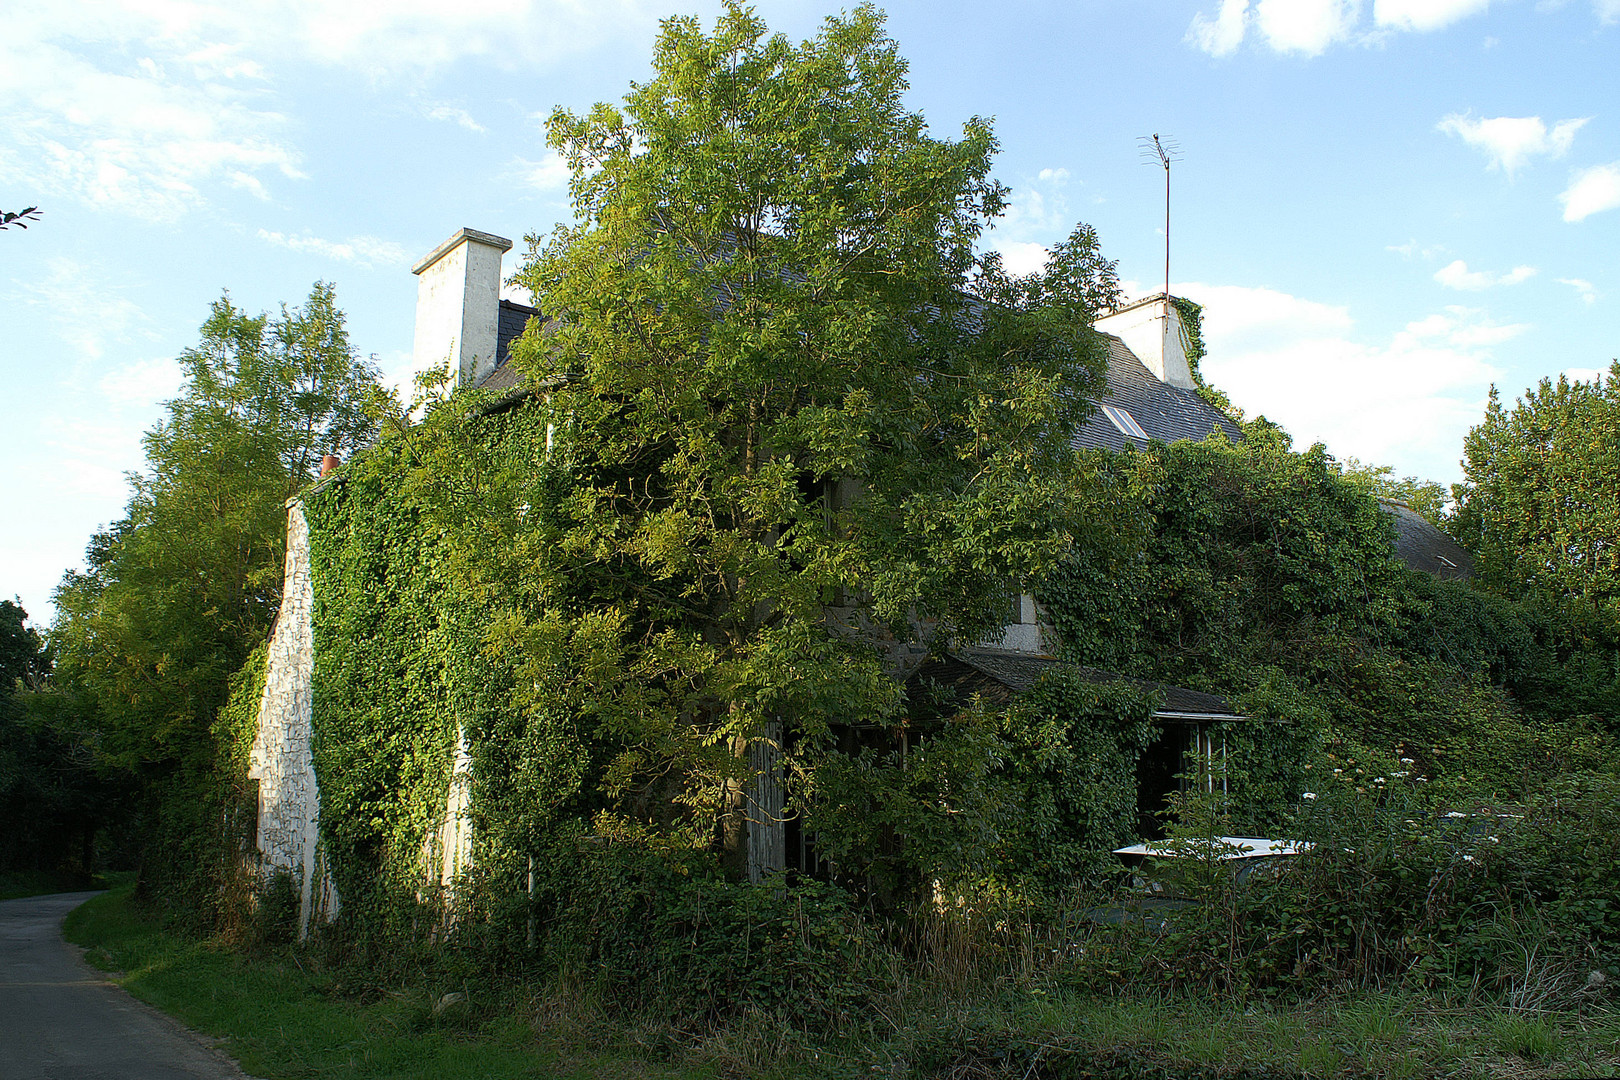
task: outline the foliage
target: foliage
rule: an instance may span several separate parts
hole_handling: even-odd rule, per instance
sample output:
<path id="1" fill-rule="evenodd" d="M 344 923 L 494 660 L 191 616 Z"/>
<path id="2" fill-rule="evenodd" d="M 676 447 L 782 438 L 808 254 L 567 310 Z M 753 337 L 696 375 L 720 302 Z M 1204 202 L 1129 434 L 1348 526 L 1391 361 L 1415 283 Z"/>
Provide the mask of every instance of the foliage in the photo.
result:
<path id="1" fill-rule="evenodd" d="M 395 441 L 376 448 L 343 469 L 338 479 L 303 496 L 310 534 L 315 654 L 312 751 L 320 782 L 322 838 L 345 911 L 367 945 L 398 946 L 418 937 L 416 893 L 429 873 L 423 846 L 443 813 L 458 725 L 477 721 L 469 706 L 481 687 L 470 667 L 478 653 L 478 634 L 458 635 L 456 613 L 469 607 L 448 585 L 442 541 L 424 525 L 425 506 L 399 493 L 392 481 L 405 444 Z"/>
<path id="2" fill-rule="evenodd" d="M 1345 475 L 1319 446 L 1299 455 L 1273 440 L 1207 440 L 1121 455 L 1099 454 L 1099 473 L 1113 476 L 1111 504 L 1124 497 L 1134 505 L 1137 526 L 1120 532 L 1112 550 L 1076 548 L 1075 557 L 1045 581 L 1039 592 L 1070 660 L 1228 696 L 1249 716 L 1283 725 L 1229 727 L 1229 748 L 1247 771 L 1235 811 L 1248 829 L 1276 827 L 1276 811 L 1303 782 L 1299 770 L 1313 748 L 1337 738 L 1375 747 L 1399 744 L 1436 780 L 1474 786 L 1496 797 L 1521 797 L 1586 751 L 1605 725 L 1577 718 L 1607 711 L 1614 679 L 1612 660 L 1571 650 L 1558 622 L 1542 609 L 1408 570 L 1394 557 L 1392 528 L 1362 478 Z"/>
<path id="3" fill-rule="evenodd" d="M 1451 496 L 1445 485 L 1435 481 L 1421 480 L 1413 475 L 1395 479 L 1392 466 L 1375 466 L 1362 463 L 1354 456 L 1344 462 L 1342 472 L 1345 477 L 1363 486 L 1375 497 L 1402 503 L 1419 514 L 1437 529 L 1445 530 L 1447 522 L 1447 511 Z"/>
<path id="4" fill-rule="evenodd" d="M 911 731 L 900 745 L 866 746 L 853 754 L 841 746 L 799 754 L 793 788 L 805 830 L 816 837 L 817 854 L 845 870 L 845 880 L 887 910 L 925 894 L 936 881 L 955 887 L 975 883 L 992 876 L 1017 823 L 1016 792 L 1002 773 L 1008 746 L 997 717 L 984 709 L 972 709 Z"/>
<path id="5" fill-rule="evenodd" d="M 834 724 L 894 725 L 900 698 L 870 631 L 904 640 L 980 634 L 995 621 L 1009 583 L 1052 563 L 1092 527 L 1067 494 L 1087 479 L 1068 447 L 1102 367 L 1088 312 L 1115 287 L 1088 229 L 1057 248 L 1047 274 L 1019 280 L 976 260 L 972 244 L 1005 201 L 988 172 L 995 141 L 986 123 L 970 120 L 958 142 L 935 138 L 902 102 L 905 68 L 873 8 L 828 20 L 817 37 L 795 46 L 734 5 L 707 36 L 691 18 L 665 22 L 651 77 L 616 107 L 552 114 L 549 138 L 570 164 L 576 224 L 538 240 L 519 275 L 554 321 L 514 346 L 513 359 L 546 393 L 514 420 L 465 425 L 455 398 L 409 437 L 422 470 L 412 476 L 445 540 L 450 573 L 491 614 L 484 655 L 513 675 L 502 743 L 537 750 L 574 739 L 594 750 L 557 789 L 701 848 L 715 840 L 735 859 L 746 748 L 780 718 L 790 741 L 824 745 Z M 539 783 L 509 806 L 519 819 L 541 825 L 560 795 Z M 524 429 L 505 443 L 486 434 L 501 424 Z M 516 853 L 536 839 L 514 833 Z"/>
<path id="6" fill-rule="evenodd" d="M 106 824 L 120 792 L 103 784 L 95 766 L 92 736 L 82 729 L 61 695 L 47 691 L 51 661 L 38 633 L 27 624 L 26 611 L 14 601 L 0 601 L 0 821 L 7 823 L 0 835 L 0 872 L 46 871 L 85 881 L 97 866 L 95 843 L 97 831 Z"/>
<path id="7" fill-rule="evenodd" d="M 27 683 L 43 677 L 49 669 L 49 661 L 37 630 L 27 625 L 27 614 L 18 602 L 0 600 L 0 698 L 16 692 L 19 682 Z"/>
<path id="8" fill-rule="evenodd" d="M 588 843 L 576 837 L 573 845 L 554 847 L 541 862 L 545 870 L 533 894 L 533 909 L 543 933 L 538 946 L 548 953 L 565 983 L 627 1013 L 651 1006 L 664 1015 L 708 1020 L 754 1010 L 823 1029 L 849 1022 L 853 1012 L 866 1006 L 883 976 L 876 966 L 881 956 L 872 924 L 853 911 L 844 890 L 808 880 L 786 888 L 741 888 L 718 873 L 711 859 L 661 857 L 634 843 Z"/>
<path id="9" fill-rule="evenodd" d="M 279 603 L 285 530 L 284 501 L 313 477 L 323 451 L 350 454 L 371 440 L 373 427 L 363 411 L 375 388 L 375 367 L 354 355 L 330 286 L 317 282 L 303 308 L 250 317 L 224 297 L 213 305 L 197 346 L 180 355 L 186 383 L 145 439 L 147 469 L 130 477 L 134 491 L 125 518 L 91 540 L 85 573 L 69 572 L 56 594 L 58 617 L 51 633 L 60 687 L 95 738 L 98 757 L 137 784 L 146 841 L 168 846 L 163 859 L 146 862 L 148 876 L 205 874 L 201 864 L 175 860 L 175 849 L 216 831 L 219 784 L 215 719 L 250 651 L 265 637 Z"/>
<path id="10" fill-rule="evenodd" d="M 1374 502 L 1343 480 L 1320 447 L 1305 454 L 1213 438 L 1202 443 L 1182 442 L 1127 456 L 1096 452 L 1104 467 L 1123 473 L 1125 489 L 1138 499 L 1143 532 L 1110 550 L 1084 551 L 1050 578 L 1043 593 L 1065 646 L 1077 660 L 1104 668 L 1180 682 L 1199 677 L 1229 686 L 1244 668 L 1276 661 L 1286 643 L 1304 630 L 1318 634 L 1373 632 L 1392 623 L 1398 610 L 1393 587 L 1403 570 L 1392 557 L 1392 529 Z"/>
<path id="11" fill-rule="evenodd" d="M 42 212 L 36 207 L 28 207 L 20 211 L 0 211 L 0 232 L 13 225 L 26 231 L 29 221 L 37 221 Z"/>
<path id="12" fill-rule="evenodd" d="M 1511 598 L 1534 598 L 1562 612 L 1588 634 L 1612 643 L 1620 623 L 1620 500 L 1613 483 L 1620 444 L 1620 365 L 1591 383 L 1544 379 L 1507 410 L 1493 387 L 1484 420 L 1465 438 L 1465 482 L 1457 487 L 1456 535 L 1476 554 L 1476 572 L 1489 587 Z"/>
<path id="13" fill-rule="evenodd" d="M 1125 681 L 1096 682 L 1069 667 L 1052 671 L 1008 708 L 1005 720 L 1008 745 L 1004 768 L 1016 785 L 1009 841 L 999 853 L 998 877 L 1050 898 L 1074 890 L 1079 884 L 1106 876 L 1117 865 L 1110 850 L 1137 840 L 1137 758 L 1163 733 L 1151 714 L 1162 703 L 1151 693 Z"/>
<path id="14" fill-rule="evenodd" d="M 450 899 L 423 889 L 435 857 L 457 737 L 470 744 L 477 777 L 475 867 L 460 878 L 449 918 L 463 924 L 446 948 L 503 968 L 536 968 L 627 1009 L 650 1006 L 697 1017 L 759 1008 L 815 1023 L 830 1022 L 870 991 L 870 931 L 851 914 L 841 890 L 809 884 L 788 890 L 738 889 L 704 847 L 663 836 L 626 814 L 638 804 L 615 793 L 605 769 L 624 752 L 626 733 L 585 723 L 557 702 L 548 716 L 516 716 L 509 710 L 518 676 L 487 652 L 485 635 L 499 634 L 453 573 L 451 550 L 430 522 L 429 501 L 411 487 L 407 441 L 396 438 L 347 466 L 329 483 L 305 496 L 316 595 L 315 754 L 322 794 L 322 837 L 344 909 L 334 940 L 350 959 L 390 970 L 421 958 L 425 926 L 438 924 Z M 490 446 L 528 446 L 536 410 L 471 420 Z M 605 676 L 612 669 L 583 634 L 572 659 Z M 379 673 L 387 673 L 389 693 L 375 693 Z"/>
<path id="15" fill-rule="evenodd" d="M 1620 918 L 1613 909 L 1616 864 L 1601 853 L 1605 835 L 1620 823 L 1620 779 L 1612 772 L 1569 774 L 1525 806 L 1449 801 L 1440 789 L 1413 771 L 1416 761 L 1360 750 L 1356 756 L 1330 755 L 1313 762 L 1311 786 L 1296 803 L 1288 834 L 1313 843 L 1306 853 L 1248 868 L 1224 862 L 1209 837 L 1225 827 L 1216 794 L 1193 796 L 1177 831 L 1191 866 L 1175 866 L 1171 879 L 1189 904 L 1139 908 L 1159 933 L 1099 930 L 1064 976 L 1085 984 L 1107 972 L 1112 978 L 1146 976 L 1164 987 L 1252 995 L 1313 996 L 1338 985 L 1390 986 L 1483 995 L 1514 1010 L 1538 1012 L 1601 1002 L 1620 969 Z"/>

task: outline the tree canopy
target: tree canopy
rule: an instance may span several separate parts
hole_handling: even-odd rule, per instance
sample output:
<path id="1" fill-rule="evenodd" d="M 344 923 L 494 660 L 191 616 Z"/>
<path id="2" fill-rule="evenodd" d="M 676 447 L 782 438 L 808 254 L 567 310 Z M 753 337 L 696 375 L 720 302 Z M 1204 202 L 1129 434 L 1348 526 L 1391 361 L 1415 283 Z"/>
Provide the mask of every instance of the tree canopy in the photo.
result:
<path id="1" fill-rule="evenodd" d="M 1458 502 L 1455 529 L 1460 539 L 1477 554 L 1476 573 L 1493 589 L 1511 597 L 1534 598 L 1563 610 L 1588 627 L 1612 637 L 1620 626 L 1620 488 L 1614 481 L 1620 474 L 1620 363 L 1592 382 L 1544 379 L 1508 410 L 1493 387 L 1484 420 L 1465 439 L 1465 481 L 1455 489 Z"/>
<path id="2" fill-rule="evenodd" d="M 83 695 L 80 707 L 92 714 L 103 758 L 151 782 L 180 771 L 206 772 L 213 757 L 212 725 L 233 675 L 273 621 L 279 601 L 286 528 L 285 501 L 314 478 L 324 451 L 348 455 L 374 438 L 364 407 L 376 390 L 376 368 L 351 348 L 331 285 L 317 282 L 303 307 L 250 316 L 224 296 L 213 304 L 197 345 L 179 356 L 186 379 L 179 395 L 166 404 L 166 417 L 145 435 L 146 467 L 129 477 L 133 490 L 125 517 L 91 539 L 84 572 L 68 572 L 55 595 L 59 615 L 51 633 L 62 690 Z"/>
<path id="3" fill-rule="evenodd" d="M 973 638 L 1000 623 L 1012 589 L 1104 526 L 1077 514 L 1071 492 L 1088 479 L 1069 442 L 1101 383 L 1104 357 L 1090 317 L 1118 292 L 1113 269 L 1082 226 L 1035 278 L 1014 278 L 974 246 L 1005 205 L 1005 190 L 989 176 L 996 141 L 986 120 L 969 119 L 958 139 L 939 138 L 903 102 L 906 67 L 873 7 L 828 19 L 816 37 L 795 45 L 733 3 L 708 34 L 690 17 L 664 22 L 650 76 L 618 106 L 552 113 L 548 137 L 569 163 L 575 222 L 531 244 L 517 279 L 531 289 L 550 322 L 513 346 L 513 359 L 545 393 L 515 414 L 468 425 L 458 409 L 437 408 L 427 431 L 410 434 L 428 467 L 417 473 L 468 585 L 492 612 L 491 650 L 519 671 L 511 714 L 568 727 L 602 763 L 595 804 L 635 818 L 647 805 L 683 806 L 682 834 L 705 844 L 746 771 L 736 750 L 781 721 L 808 747 L 837 724 L 893 722 L 901 696 L 876 639 L 930 643 Z M 541 805 L 579 779 L 539 778 L 526 797 Z"/>

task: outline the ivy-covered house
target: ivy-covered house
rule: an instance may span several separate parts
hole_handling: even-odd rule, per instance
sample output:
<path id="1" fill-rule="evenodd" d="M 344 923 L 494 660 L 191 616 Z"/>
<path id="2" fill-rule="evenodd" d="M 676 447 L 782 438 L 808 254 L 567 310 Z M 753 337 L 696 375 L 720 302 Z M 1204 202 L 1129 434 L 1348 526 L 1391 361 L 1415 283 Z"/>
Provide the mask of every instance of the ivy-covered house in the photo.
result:
<path id="1" fill-rule="evenodd" d="M 377 883 L 333 873 L 334 862 L 412 867 L 419 880 L 446 892 L 472 866 L 479 831 L 503 827 L 477 814 L 473 774 L 492 784 L 535 760 L 565 779 L 582 767 L 528 746 L 520 763 L 473 744 L 468 716 L 498 727 L 485 691 L 498 678 L 481 659 L 477 643 L 487 629 L 463 596 L 453 604 L 446 574 L 429 557 L 435 539 L 412 518 L 358 511 L 392 496 L 344 468 L 290 504 L 283 603 L 268 648 L 249 776 L 257 785 L 256 845 L 265 866 L 290 873 L 300 894 L 300 928 L 335 914 L 340 898 Z M 1053 625 L 1035 595 L 1024 594 L 999 636 L 939 652 L 863 622 L 860 608 L 828 596 L 827 615 L 888 648 L 890 677 L 916 700 L 949 712 L 977 700 L 1004 706 L 1036 690 L 1112 702 L 1121 737 L 1141 742 L 1121 766 L 1132 777 L 1109 796 L 1111 829 L 1149 837 L 1189 755 L 1211 762 L 1224 751 L 1229 725 L 1245 723 L 1238 709 L 1219 696 L 1060 663 Z M 498 438 L 543 440 L 547 452 L 555 430 L 500 427 L 533 391 L 509 359 L 513 345 L 541 312 L 500 296 L 506 239 L 464 228 L 419 261 L 415 358 L 421 367 L 448 359 L 456 386 L 482 390 L 483 412 Z M 1239 442 L 1243 431 L 1200 393 L 1181 309 L 1159 295 L 1121 308 L 1096 321 L 1107 348 L 1107 387 L 1075 446 L 1117 450 L 1219 435 Z M 752 779 L 735 789 L 734 869 L 754 881 L 784 869 L 810 870 L 826 857 L 787 807 L 782 774 L 793 736 L 780 726 L 738 748 Z M 1401 557 L 1429 573 L 1467 573 L 1466 556 L 1413 513 L 1392 505 Z M 853 726 L 840 735 L 853 760 L 877 738 Z M 322 582 L 321 575 L 371 567 L 364 583 Z M 854 497 L 858 483 L 843 480 L 821 495 L 830 503 Z M 344 702 L 340 722 L 320 723 L 322 702 Z M 532 896 L 538 871 L 532 853 L 523 872 Z M 389 804 L 387 828 L 375 826 L 380 803 Z M 384 622 L 392 627 L 386 647 L 373 639 Z M 351 826 L 347 815 L 367 816 L 367 827 Z M 326 761 L 342 787 L 321 772 Z"/>

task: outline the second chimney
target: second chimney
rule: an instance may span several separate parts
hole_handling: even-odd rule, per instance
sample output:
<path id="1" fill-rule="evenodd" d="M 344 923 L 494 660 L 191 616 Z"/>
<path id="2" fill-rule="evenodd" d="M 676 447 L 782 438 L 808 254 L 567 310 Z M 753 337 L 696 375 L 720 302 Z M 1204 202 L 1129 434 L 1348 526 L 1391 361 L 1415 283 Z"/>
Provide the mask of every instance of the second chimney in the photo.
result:
<path id="1" fill-rule="evenodd" d="M 1186 354 L 1187 336 L 1179 312 L 1165 295 L 1159 294 L 1126 306 L 1096 319 L 1094 329 L 1119 337 L 1149 371 L 1161 382 L 1188 389 L 1195 388 Z"/>
<path id="2" fill-rule="evenodd" d="M 502 256 L 513 246 L 511 240 L 465 227 L 439 245 L 411 269 L 419 280 L 412 362 L 419 370 L 449 359 L 456 387 L 475 386 L 496 368 Z"/>

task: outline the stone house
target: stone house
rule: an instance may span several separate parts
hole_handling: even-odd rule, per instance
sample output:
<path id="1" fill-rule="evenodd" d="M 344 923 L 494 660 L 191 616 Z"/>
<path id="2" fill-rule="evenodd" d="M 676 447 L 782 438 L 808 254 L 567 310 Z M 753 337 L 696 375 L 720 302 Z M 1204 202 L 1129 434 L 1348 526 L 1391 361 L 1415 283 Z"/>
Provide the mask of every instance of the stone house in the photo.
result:
<path id="1" fill-rule="evenodd" d="M 339 901 L 323 862 L 319 837 L 319 784 L 311 752 L 314 651 L 308 527 L 299 498 L 288 502 L 288 538 L 283 601 L 273 632 L 248 777 L 258 783 L 256 843 L 265 867 L 290 873 L 300 894 L 300 932 L 336 913 Z M 1237 442 L 1242 430 L 1200 395 L 1188 364 L 1186 332 L 1175 304 L 1160 294 L 1113 311 L 1095 324 L 1106 340 L 1108 391 L 1075 439 L 1076 447 L 1142 448 L 1153 442 L 1204 439 L 1217 430 Z M 513 246 L 508 239 L 463 228 L 417 263 L 418 295 L 413 357 L 420 368 L 449 359 L 457 386 L 476 386 L 492 393 L 497 407 L 524 394 L 521 375 L 507 362 L 510 346 L 539 310 L 500 297 L 503 255 Z M 1159 684 L 1140 684 L 1157 692 L 1163 703 L 1155 715 L 1166 735 L 1145 757 L 1137 779 L 1140 826 L 1149 832 L 1188 755 L 1208 761 L 1221 752 L 1224 726 L 1244 719 L 1231 704 L 1216 696 Z M 1027 689 L 1056 660 L 1052 633 L 1034 596 L 1025 593 L 998 639 L 949 651 L 931 674 L 995 701 Z M 777 746 L 766 739 L 749 748 L 756 781 L 747 789 L 747 867 L 754 881 L 785 866 L 805 864 L 805 838 L 794 834 L 783 814 L 784 796 L 776 765 Z M 468 813 L 472 767 L 464 737 L 456 749 L 444 812 L 421 852 L 426 882 L 448 890 L 468 862 L 473 833 Z M 1468 574 L 1467 554 L 1409 509 L 1392 503 L 1400 557 L 1415 568 L 1448 577 Z M 925 662 L 924 649 L 895 641 L 892 658 L 896 676 L 906 680 Z M 1120 678 L 1105 672 L 1092 672 L 1097 681 Z"/>

